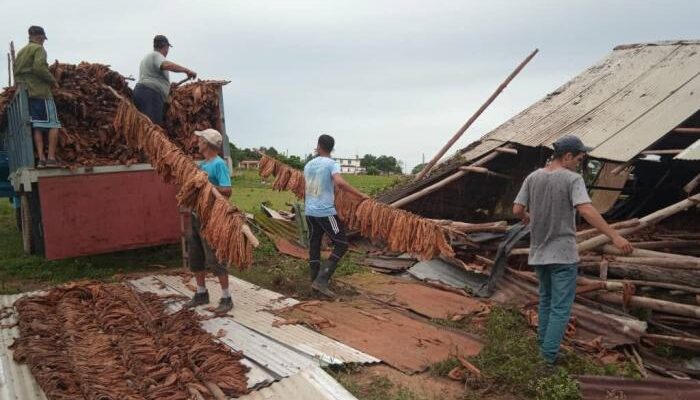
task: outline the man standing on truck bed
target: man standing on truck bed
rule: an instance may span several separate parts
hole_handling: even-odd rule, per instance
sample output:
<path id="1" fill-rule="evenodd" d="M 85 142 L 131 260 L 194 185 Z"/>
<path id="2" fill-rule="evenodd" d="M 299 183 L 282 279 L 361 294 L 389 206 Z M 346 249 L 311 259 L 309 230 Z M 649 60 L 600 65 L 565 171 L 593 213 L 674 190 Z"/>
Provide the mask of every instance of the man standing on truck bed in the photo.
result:
<path id="1" fill-rule="evenodd" d="M 553 143 L 554 151 L 551 162 L 546 166 L 531 173 L 525 180 L 514 202 L 513 214 L 522 219 L 524 223 L 531 223 L 531 237 L 528 263 L 534 266 L 539 282 L 538 339 L 541 355 L 550 367 L 554 365 L 565 330 L 568 323 L 576 293 L 577 265 L 579 259 L 576 243 L 576 225 L 575 220 L 576 210 L 590 224 L 611 239 L 614 245 L 625 253 L 633 251 L 631 244 L 609 225 L 592 205 L 582 176 L 575 172 L 591 149 L 585 146 L 577 136 L 565 135 Z"/>
<path id="2" fill-rule="evenodd" d="M 191 270 L 195 276 L 197 287 L 197 291 L 185 307 L 194 307 L 209 303 L 209 294 L 206 288 L 205 281 L 206 269 L 209 268 L 217 276 L 222 289 L 222 295 L 218 307 L 213 311 L 217 314 L 226 313 L 234 307 L 229 288 L 227 265 L 216 257 L 215 251 L 201 234 L 201 223 L 196 215 L 191 213 L 191 228 L 188 234 L 189 262 Z M 223 142 L 222 136 L 216 129 L 207 129 L 194 132 L 198 139 L 199 150 L 204 159 L 199 165 L 202 170 L 207 173 L 209 181 L 224 197 L 230 197 L 232 192 L 230 174 L 226 163 L 219 155 Z"/>
<path id="3" fill-rule="evenodd" d="M 334 138 L 328 135 L 321 135 L 318 139 L 317 146 L 315 150 L 318 156 L 307 163 L 304 169 L 305 183 L 305 213 L 309 231 L 309 256 L 310 275 L 313 289 L 331 297 L 336 296 L 329 288 L 329 282 L 341 258 L 348 251 L 348 244 L 343 225 L 337 217 L 334 192 L 336 186 L 345 190 L 352 195 L 365 198 L 366 195 L 358 191 L 346 182 L 340 174 L 340 166 L 330 156 L 335 144 Z M 328 260 L 321 264 L 320 257 L 322 238 L 324 234 L 328 235 L 334 246 L 333 250 Z"/>
<path id="4" fill-rule="evenodd" d="M 162 35 L 156 35 L 153 40 L 153 51 L 147 54 L 140 63 L 139 72 L 139 79 L 133 93 L 133 97 L 134 103 L 138 110 L 149 117 L 153 123 L 162 126 L 164 121 L 165 104 L 170 91 L 169 71 L 176 72 L 185 73 L 189 79 L 193 79 L 197 76 L 196 72 L 167 60 L 166 59 L 171 45 L 166 37 Z"/>
<path id="5" fill-rule="evenodd" d="M 15 82 L 22 85 L 28 90 L 30 118 L 33 129 L 34 142 L 38 159 L 36 168 L 51 167 L 57 167 L 58 165 L 55 155 L 58 141 L 58 131 L 61 127 L 52 94 L 51 88 L 58 86 L 54 77 L 48 69 L 47 54 L 43 44 L 47 39 L 44 29 L 39 26 L 32 26 L 28 28 L 29 43 L 18 51 L 13 67 Z M 45 153 L 44 144 L 44 135 L 48 131 L 48 157 Z"/>

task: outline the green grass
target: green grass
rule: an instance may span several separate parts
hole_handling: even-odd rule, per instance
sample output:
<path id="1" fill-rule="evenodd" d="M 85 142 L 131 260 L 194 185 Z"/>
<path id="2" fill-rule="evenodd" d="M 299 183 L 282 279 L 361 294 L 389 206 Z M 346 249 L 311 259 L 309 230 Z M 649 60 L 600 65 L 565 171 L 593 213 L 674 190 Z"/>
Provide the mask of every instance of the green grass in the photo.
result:
<path id="1" fill-rule="evenodd" d="M 556 372 L 548 375 L 544 361 L 540 357 L 535 336 L 529 329 L 523 317 L 514 309 L 496 307 L 491 310 L 483 336 L 487 342 L 479 355 L 470 359 L 490 381 L 511 392 L 521 394 L 533 399 L 552 400 L 572 400 L 581 398 L 578 387 L 572 376 L 581 374 L 596 375 L 612 375 L 639 378 L 638 374 L 630 362 L 613 365 L 600 365 L 589 358 L 572 352 L 565 352 L 561 355 Z"/>
<path id="2" fill-rule="evenodd" d="M 0 294 L 11 294 L 80 279 L 109 280 L 115 275 L 162 269 L 154 265 L 163 265 L 167 267 L 176 267 L 181 265 L 181 255 L 179 245 L 162 246 L 102 255 L 53 261 L 47 261 L 41 257 L 27 255 L 23 252 L 21 236 L 16 227 L 14 211 L 10 204 L 2 199 L 0 206 Z"/>
<path id="3" fill-rule="evenodd" d="M 271 186 L 274 179 L 271 177 L 265 180 L 260 178 L 257 170 L 250 170 L 236 169 L 232 178 L 233 184 L 233 188 L 232 203 L 238 207 L 248 212 L 254 212 L 258 210 L 262 202 L 270 203 L 267 205 L 274 209 L 281 209 L 285 210 L 291 208 L 286 204 L 292 204 L 298 201 L 292 193 L 286 192 L 272 191 Z M 401 181 L 401 177 L 395 176 L 346 175 L 342 175 L 348 182 L 359 190 L 371 195 L 377 194 L 385 189 L 394 185 Z"/>
<path id="4" fill-rule="evenodd" d="M 394 384 L 386 376 L 373 376 L 365 381 L 356 378 L 363 373 L 363 367 L 357 367 L 349 366 L 344 368 L 325 368 L 327 372 L 331 375 L 343 386 L 356 397 L 360 400 L 425 400 L 425 398 L 402 386 Z"/>
<path id="5" fill-rule="evenodd" d="M 458 359 L 454 357 L 450 357 L 446 359 L 433 364 L 429 368 L 431 375 L 436 376 L 443 377 L 447 377 L 450 371 L 457 367 L 461 365 Z"/>

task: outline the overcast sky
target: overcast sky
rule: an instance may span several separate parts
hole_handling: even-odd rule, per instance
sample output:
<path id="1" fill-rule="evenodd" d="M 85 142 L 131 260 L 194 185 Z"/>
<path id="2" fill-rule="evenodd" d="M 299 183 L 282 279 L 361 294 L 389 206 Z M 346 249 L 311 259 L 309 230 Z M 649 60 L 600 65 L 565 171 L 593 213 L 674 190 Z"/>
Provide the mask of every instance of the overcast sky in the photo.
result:
<path id="1" fill-rule="evenodd" d="M 537 47 L 541 51 L 448 154 L 463 147 L 516 114 L 610 52 L 618 44 L 677 39 L 699 39 L 700 0 L 692 1 L 593 1 L 426 1 L 400 0 L 228 1 L 37 1 L 3 1 L 1 35 L 6 44 L 13 39 L 18 48 L 26 43 L 26 30 L 31 24 L 43 25 L 50 40 L 45 44 L 50 60 L 73 63 L 84 61 L 106 63 L 124 75 L 138 76 L 138 61 L 150 50 L 154 34 L 166 34 L 174 46 L 168 58 L 197 71 L 201 78 L 232 80 L 225 88 L 226 129 L 234 144 L 245 147 L 271 146 L 299 156 L 310 152 L 320 132 L 336 137 L 336 156 L 384 154 L 397 156 L 409 168 L 432 156 L 472 114 L 519 62 Z M 7 66 L 3 61 L 0 71 L 3 87 L 7 82 Z M 184 77 L 173 73 L 172 81 Z"/>

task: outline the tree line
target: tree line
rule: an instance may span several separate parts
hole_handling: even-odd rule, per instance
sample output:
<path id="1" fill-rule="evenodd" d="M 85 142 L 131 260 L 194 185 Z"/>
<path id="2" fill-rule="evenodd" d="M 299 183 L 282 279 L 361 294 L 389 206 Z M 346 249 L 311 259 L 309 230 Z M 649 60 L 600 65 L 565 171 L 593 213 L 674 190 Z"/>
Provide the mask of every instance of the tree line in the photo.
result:
<path id="1" fill-rule="evenodd" d="M 230 142 L 230 152 L 233 165 L 238 165 L 239 161 L 250 160 L 259 160 L 261 157 L 259 151 L 277 159 L 294 168 L 302 170 L 305 164 L 313 158 L 313 155 L 308 154 L 303 158 L 296 155 L 286 155 L 278 151 L 273 147 L 262 147 L 257 150 L 248 148 L 239 148 Z M 402 170 L 399 162 L 394 156 L 381 155 L 377 156 L 370 154 L 366 154 L 360 160 L 360 166 L 363 167 L 368 175 L 393 174 L 401 174 Z"/>

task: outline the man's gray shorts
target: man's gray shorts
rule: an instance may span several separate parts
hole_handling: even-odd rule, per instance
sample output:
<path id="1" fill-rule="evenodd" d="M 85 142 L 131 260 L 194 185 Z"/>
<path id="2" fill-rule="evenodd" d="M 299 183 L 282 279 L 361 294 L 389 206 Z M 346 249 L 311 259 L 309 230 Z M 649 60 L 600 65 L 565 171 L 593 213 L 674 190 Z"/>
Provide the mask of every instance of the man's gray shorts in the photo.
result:
<path id="1" fill-rule="evenodd" d="M 191 272 L 199 272 L 208 269 L 217 276 L 228 273 L 227 264 L 219 262 L 213 249 L 201 235 L 201 225 L 194 212 L 191 216 L 191 229 L 187 240 L 188 244 L 189 264 Z"/>

